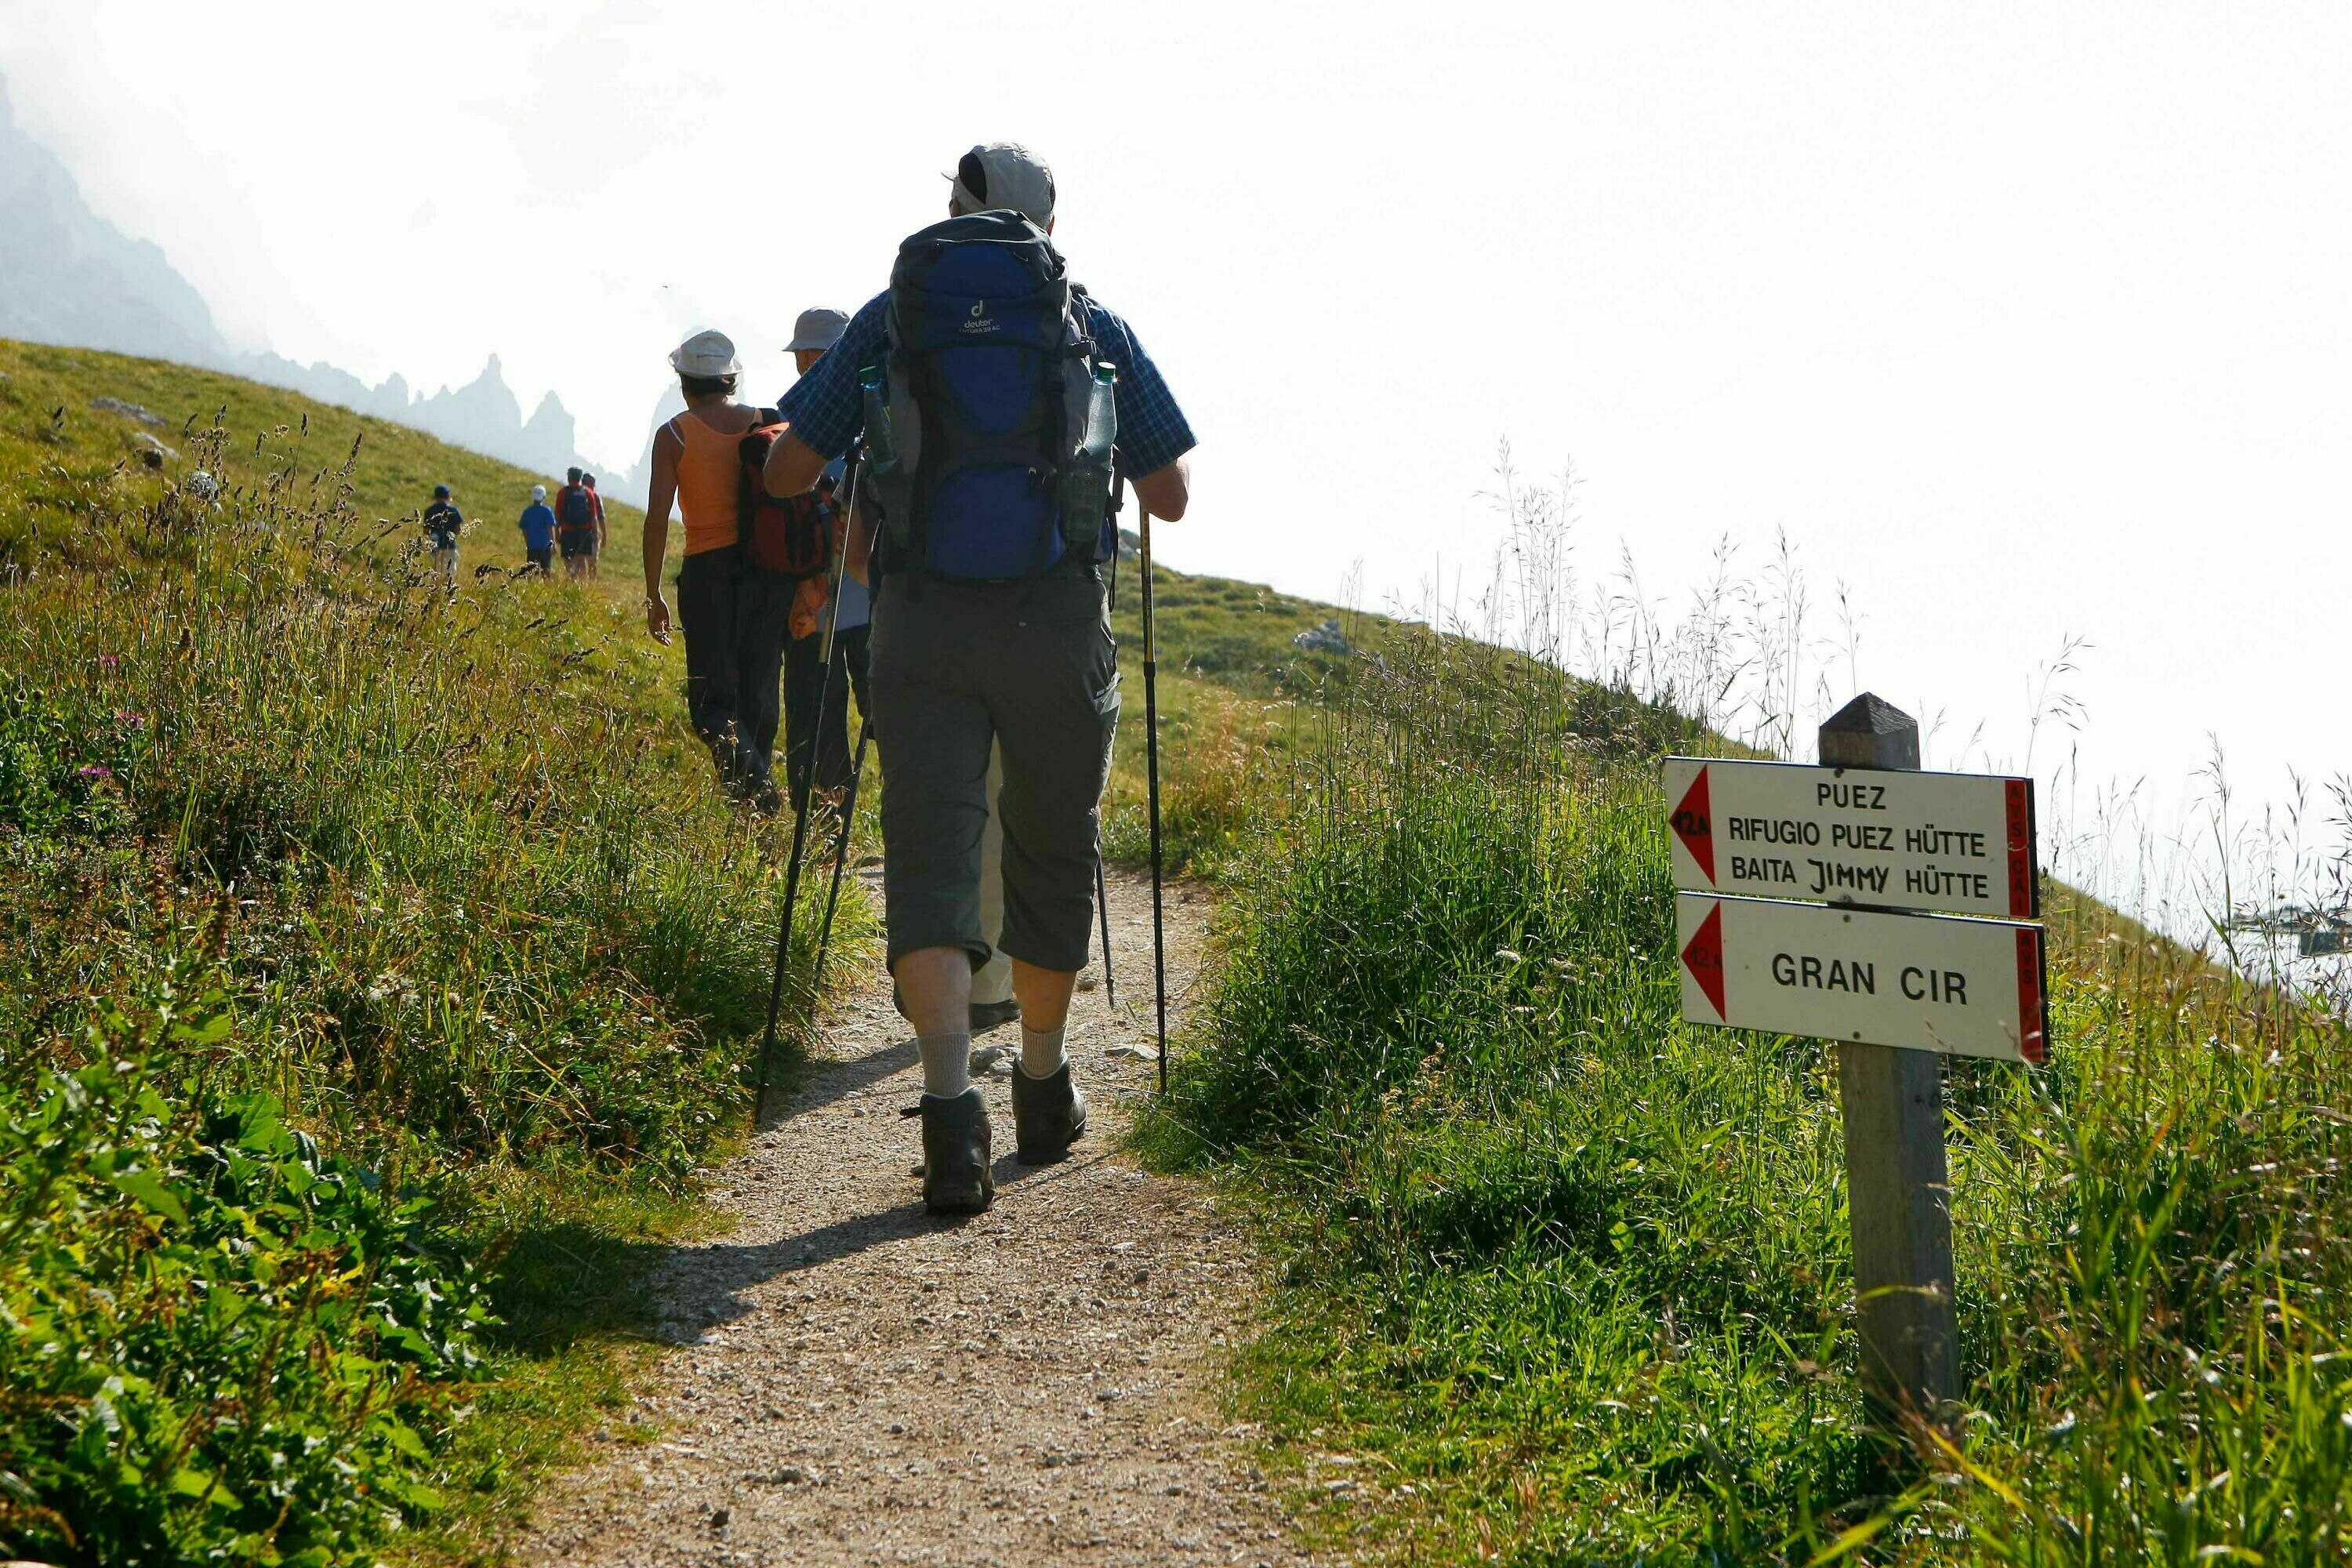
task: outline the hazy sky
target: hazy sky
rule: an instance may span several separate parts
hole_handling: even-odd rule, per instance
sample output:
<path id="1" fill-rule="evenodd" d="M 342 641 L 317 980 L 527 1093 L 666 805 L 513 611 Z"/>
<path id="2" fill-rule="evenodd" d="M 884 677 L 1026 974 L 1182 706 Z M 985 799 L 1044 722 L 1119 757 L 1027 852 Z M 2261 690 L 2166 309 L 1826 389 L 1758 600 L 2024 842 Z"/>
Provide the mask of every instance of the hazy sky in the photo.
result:
<path id="1" fill-rule="evenodd" d="M 857 303 L 880 285 L 898 238 L 942 212 L 945 168 L 975 139 L 1024 139 L 1056 168 L 1064 249 L 1163 363 L 1200 433 L 1194 515 L 1160 540 L 1169 561 L 1330 596 L 1357 564 L 1369 606 L 1482 566 L 1497 531 L 1484 489 L 1499 439 L 1534 473 L 1578 468 L 1581 570 L 1597 580 L 1630 548 L 1650 596 L 1677 605 L 1723 535 L 1756 572 L 1785 529 L 1824 605 L 1843 582 L 1861 616 L 1860 680 L 1904 705 L 1944 711 L 1944 759 L 1982 722 L 1982 759 L 2022 760 L 2034 672 L 2071 633 L 2091 644 L 2064 688 L 2086 706 L 2083 774 L 2178 792 L 2218 735 L 2249 795 L 2281 795 L 2290 763 L 2321 777 L 2352 769 L 2352 6 L 2314 5 L 140 5 L 119 0 L 0 0 L 0 63 L 26 124 L 62 153 L 107 216 L 161 243 L 240 340 L 434 388 L 500 352 L 526 408 L 551 384 L 580 417 L 584 450 L 632 461 L 677 337 L 708 323 L 737 336 L 764 400 L 788 377 L 779 345 L 801 306 Z"/>

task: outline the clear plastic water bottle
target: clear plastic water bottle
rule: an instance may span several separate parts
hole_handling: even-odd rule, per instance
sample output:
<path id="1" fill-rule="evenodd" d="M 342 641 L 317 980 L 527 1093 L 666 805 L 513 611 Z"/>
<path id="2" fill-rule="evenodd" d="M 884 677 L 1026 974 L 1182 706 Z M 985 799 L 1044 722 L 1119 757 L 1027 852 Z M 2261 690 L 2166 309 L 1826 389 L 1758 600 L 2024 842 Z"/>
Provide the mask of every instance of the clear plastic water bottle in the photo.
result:
<path id="1" fill-rule="evenodd" d="M 1063 536 L 1066 547 L 1099 552 L 1110 488 L 1118 428 L 1116 404 L 1117 366 L 1107 360 L 1096 363 L 1089 389 L 1085 432 L 1082 443 L 1065 469 L 1061 500 Z"/>
<path id="2" fill-rule="evenodd" d="M 1095 367 L 1087 416 L 1087 461 L 1108 476 L 1110 470 L 1118 427 L 1115 390 L 1117 379 L 1117 365 L 1105 360 Z"/>

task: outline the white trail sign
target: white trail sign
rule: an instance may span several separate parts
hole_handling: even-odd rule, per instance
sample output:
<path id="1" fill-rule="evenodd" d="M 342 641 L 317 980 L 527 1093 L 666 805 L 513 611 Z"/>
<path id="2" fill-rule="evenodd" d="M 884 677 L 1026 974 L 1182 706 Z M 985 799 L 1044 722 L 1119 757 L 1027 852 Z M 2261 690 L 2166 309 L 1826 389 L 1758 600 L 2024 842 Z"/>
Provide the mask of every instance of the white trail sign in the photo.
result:
<path id="1" fill-rule="evenodd" d="M 1875 911 L 1687 893 L 1676 895 L 1683 1016 L 1689 1022 L 2039 1064 L 2047 1055 L 2046 971 L 2042 928 L 2021 923 Z"/>
<path id="2" fill-rule="evenodd" d="M 2040 913 L 2032 784 L 2026 778 L 1668 757 L 1664 773 L 1675 886 L 1685 890 L 2025 919 Z"/>

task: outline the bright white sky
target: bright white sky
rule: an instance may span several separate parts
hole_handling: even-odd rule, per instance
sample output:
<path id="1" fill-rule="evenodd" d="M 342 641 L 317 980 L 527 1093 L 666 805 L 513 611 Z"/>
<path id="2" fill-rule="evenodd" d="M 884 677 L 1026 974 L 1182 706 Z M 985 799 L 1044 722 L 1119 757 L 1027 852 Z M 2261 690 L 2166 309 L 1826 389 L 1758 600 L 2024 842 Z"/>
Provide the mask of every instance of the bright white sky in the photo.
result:
<path id="1" fill-rule="evenodd" d="M 62 153 L 107 216 L 161 243 L 240 341 L 434 388 L 500 353 L 527 409 L 551 385 L 579 416 L 586 452 L 634 461 L 676 340 L 705 323 L 736 335 L 764 399 L 785 384 L 781 342 L 804 304 L 855 305 L 879 286 L 897 239 L 943 211 L 942 171 L 976 139 L 1025 140 L 1055 166 L 1075 272 L 1130 319 L 1174 383 L 1199 432 L 1194 515 L 1160 538 L 1168 561 L 1331 597 L 1360 563 L 1362 604 L 1419 598 L 1437 573 L 1477 577 L 1499 531 L 1482 490 L 1503 437 L 1530 471 L 1580 471 L 1581 569 L 1597 580 L 1629 546 L 1652 596 L 1677 605 L 1723 534 L 1754 573 L 1785 528 L 1824 604 L 1841 581 L 1862 615 L 1861 682 L 1943 721 L 1930 761 L 2023 763 L 2035 670 L 2073 634 L 2091 644 L 2063 688 L 2086 706 L 2077 816 L 2109 779 L 2176 801 L 2218 736 L 2243 797 L 2283 797 L 2290 764 L 2321 779 L 2352 770 L 2352 9 L 2340 5 L 938 5 L 447 4 L 163 5 L 119 0 L 0 0 L 0 66 L 28 126 Z"/>

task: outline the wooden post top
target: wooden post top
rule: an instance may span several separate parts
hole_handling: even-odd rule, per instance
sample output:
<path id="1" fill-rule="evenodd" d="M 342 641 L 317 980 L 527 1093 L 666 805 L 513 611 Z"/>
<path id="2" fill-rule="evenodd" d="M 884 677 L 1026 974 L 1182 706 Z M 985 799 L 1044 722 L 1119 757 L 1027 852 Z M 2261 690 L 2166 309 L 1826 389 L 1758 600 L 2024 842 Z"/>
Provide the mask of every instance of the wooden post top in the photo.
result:
<path id="1" fill-rule="evenodd" d="M 1819 762 L 1829 766 L 1888 770 L 1916 771 L 1921 765 L 1918 724 L 1912 717 L 1870 692 L 1858 696 L 1819 727 Z"/>

